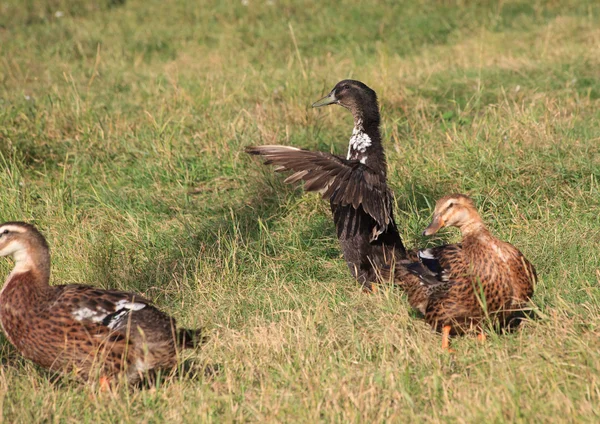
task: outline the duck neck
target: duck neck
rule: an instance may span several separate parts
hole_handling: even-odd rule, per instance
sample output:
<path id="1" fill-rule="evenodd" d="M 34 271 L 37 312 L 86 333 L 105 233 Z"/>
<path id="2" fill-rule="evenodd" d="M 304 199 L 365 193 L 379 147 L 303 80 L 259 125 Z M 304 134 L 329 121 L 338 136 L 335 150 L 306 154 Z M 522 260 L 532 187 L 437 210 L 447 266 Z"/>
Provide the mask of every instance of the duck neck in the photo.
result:
<path id="1" fill-rule="evenodd" d="M 463 240 L 478 240 L 484 238 L 490 237 L 491 235 L 489 231 L 481 220 L 473 220 L 464 224 L 460 228 Z"/>
<path id="2" fill-rule="evenodd" d="M 353 111 L 354 119 L 354 128 L 349 142 L 349 146 L 347 158 L 350 160 L 358 160 L 367 165 L 377 172 L 386 173 L 386 165 L 385 156 L 381 141 L 381 136 L 379 127 L 380 123 L 380 117 L 378 111 L 375 113 L 366 114 L 362 111 Z"/>
<path id="3" fill-rule="evenodd" d="M 41 289 L 49 285 L 50 271 L 50 255 L 48 249 L 37 249 L 25 248 L 17 251 L 12 255 L 15 262 L 15 266 L 9 275 L 2 289 L 2 294 L 10 287 L 12 290 L 17 289 L 27 289 L 32 290 Z M 11 287 L 18 284 L 18 287 Z"/>

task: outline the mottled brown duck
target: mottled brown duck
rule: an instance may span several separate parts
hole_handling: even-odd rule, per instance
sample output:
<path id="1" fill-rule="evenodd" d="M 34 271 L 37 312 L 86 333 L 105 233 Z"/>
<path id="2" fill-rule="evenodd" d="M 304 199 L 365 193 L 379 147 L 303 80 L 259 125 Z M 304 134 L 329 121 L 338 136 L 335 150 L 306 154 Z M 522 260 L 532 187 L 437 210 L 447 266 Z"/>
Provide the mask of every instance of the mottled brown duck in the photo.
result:
<path id="1" fill-rule="evenodd" d="M 449 336 L 474 328 L 478 330 L 480 339 L 485 340 L 482 324 L 487 317 L 492 322 L 502 324 L 514 313 L 523 309 L 533 294 L 537 274 L 533 266 L 516 247 L 493 236 L 483 222 L 472 200 L 466 195 L 456 194 L 443 197 L 436 204 L 431 224 L 424 230 L 424 235 L 432 235 L 442 228 L 454 226 L 461 230 L 462 238 L 460 244 L 450 244 L 417 251 L 413 262 L 402 260 L 396 268 L 396 281 L 407 292 L 410 304 L 424 315 L 427 322 L 435 329 L 442 332 L 442 347 L 449 350 Z"/>
<path id="2" fill-rule="evenodd" d="M 304 181 L 304 190 L 318 192 L 329 201 L 342 251 L 351 273 L 361 285 L 371 289 L 371 283 L 378 281 L 381 269 L 389 269 L 391 263 L 405 257 L 406 253 L 393 216 L 393 195 L 387 185 L 387 166 L 380 131 L 380 116 L 376 92 L 361 82 L 352 80 L 343 80 L 338 83 L 328 95 L 313 104 L 313 108 L 336 104 L 348 109 L 354 117 L 354 125 L 346 158 L 328 153 L 310 151 L 290 146 L 270 145 L 246 148 L 247 153 L 264 156 L 266 164 L 274 164 L 276 171 L 293 171 L 285 183 Z"/>
<path id="3" fill-rule="evenodd" d="M 48 244 L 40 232 L 32 225 L 20 222 L 8 222 L 0 225 L 0 256 L 11 256 L 15 264 L 0 293 L 0 321 L 6 337 L 24 357 L 46 368 L 59 373 L 71 373 L 82 379 L 98 378 L 104 387 L 120 374 L 125 375 L 130 384 L 136 383 L 150 371 L 173 368 L 177 363 L 177 350 L 192 347 L 199 341 L 200 330 L 176 329 L 175 319 L 156 308 L 147 300 L 135 293 L 101 289 L 77 284 L 50 286 L 50 256 Z"/>

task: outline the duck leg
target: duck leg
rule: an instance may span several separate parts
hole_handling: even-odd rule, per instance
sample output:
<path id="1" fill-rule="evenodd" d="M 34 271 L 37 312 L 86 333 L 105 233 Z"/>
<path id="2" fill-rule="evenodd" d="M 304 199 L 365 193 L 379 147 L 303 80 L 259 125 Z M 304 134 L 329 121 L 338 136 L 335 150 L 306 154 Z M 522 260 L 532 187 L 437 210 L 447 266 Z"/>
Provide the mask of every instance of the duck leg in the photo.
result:
<path id="1" fill-rule="evenodd" d="M 111 387 L 110 380 L 109 378 L 103 375 L 99 377 L 99 387 L 101 392 L 109 392 L 111 391 Z"/>
<path id="2" fill-rule="evenodd" d="M 374 294 L 378 292 L 379 290 L 379 289 L 375 283 L 368 283 L 364 285 L 363 286 L 363 292 L 367 293 L 368 294 Z"/>
<path id="3" fill-rule="evenodd" d="M 477 340 L 482 344 L 486 342 L 487 338 L 486 334 L 482 331 L 477 335 Z"/>
<path id="4" fill-rule="evenodd" d="M 442 329 L 442 350 L 450 352 L 454 352 L 450 347 L 449 342 L 449 338 L 451 329 L 451 325 L 445 325 Z"/>

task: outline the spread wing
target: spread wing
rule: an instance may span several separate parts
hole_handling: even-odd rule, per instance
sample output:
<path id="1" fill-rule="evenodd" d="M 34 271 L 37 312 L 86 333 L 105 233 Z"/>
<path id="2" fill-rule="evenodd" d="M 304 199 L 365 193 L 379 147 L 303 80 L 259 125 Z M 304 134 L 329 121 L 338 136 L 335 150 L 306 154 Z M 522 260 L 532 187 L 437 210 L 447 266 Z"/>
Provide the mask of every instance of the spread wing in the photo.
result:
<path id="1" fill-rule="evenodd" d="M 321 152 L 315 152 L 288 146 L 272 145 L 245 148 L 247 153 L 266 157 L 264 164 L 272 164 L 276 166 L 275 172 L 288 171 L 294 172 L 284 182 L 289 183 L 294 183 L 301 180 L 305 182 L 304 187 L 305 191 L 316 191 L 333 204 L 343 206 L 352 205 L 354 209 L 363 208 L 365 212 L 373 218 L 381 228 L 386 228 L 393 221 L 392 214 L 392 195 L 389 191 L 384 176 L 357 160 L 348 160 L 338 156 Z"/>
<path id="2" fill-rule="evenodd" d="M 118 330 L 127 324 L 129 316 L 132 312 L 141 310 L 148 307 L 152 307 L 151 302 L 136 294 L 132 293 L 108 290 L 103 290 L 88 286 L 78 285 L 63 286 L 56 304 L 60 304 L 73 319 L 87 326 L 97 326 L 106 327 L 111 330 Z"/>

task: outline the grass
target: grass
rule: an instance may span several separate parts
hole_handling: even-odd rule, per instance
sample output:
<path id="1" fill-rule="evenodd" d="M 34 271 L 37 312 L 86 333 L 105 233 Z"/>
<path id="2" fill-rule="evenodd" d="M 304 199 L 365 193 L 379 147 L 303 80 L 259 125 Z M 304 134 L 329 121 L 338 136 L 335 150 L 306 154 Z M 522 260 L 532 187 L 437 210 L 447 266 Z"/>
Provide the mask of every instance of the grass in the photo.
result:
<path id="1" fill-rule="evenodd" d="M 6 422 L 295 422 L 596 422 L 600 413 L 600 133 L 600 5 L 594 0 L 419 1 L 337 2 L 275 0 L 219 1 L 7 0 L 0 7 L 0 220 L 27 220 L 41 227 L 53 250 L 53 283 L 82 283 L 142 292 L 186 326 L 205 326 L 211 335 L 208 344 L 190 358 L 200 367 L 220 368 L 218 373 L 191 378 L 173 377 L 153 390 L 121 390 L 114 397 L 70 381 L 56 381 L 17 354 L 5 338 L 0 338 L 0 407 Z M 249 144 L 283 143 L 344 154 L 352 119 L 341 107 L 312 110 L 308 106 L 344 77 L 362 79 L 379 93 L 397 221 L 408 247 L 458 240 L 454 230 L 428 241 L 420 236 L 437 197 L 455 191 L 471 193 L 494 233 L 518 246 L 537 267 L 540 280 L 533 300 L 543 319 L 527 323 L 513 335 L 492 335 L 483 347 L 468 337 L 454 339 L 455 356 L 440 352 L 440 337 L 411 311 L 402 293 L 390 288 L 374 296 L 364 295 L 351 279 L 341 256 L 326 202 L 293 187 L 241 151 Z M 12 264 L 0 261 L 0 274 L 7 275 Z"/>

